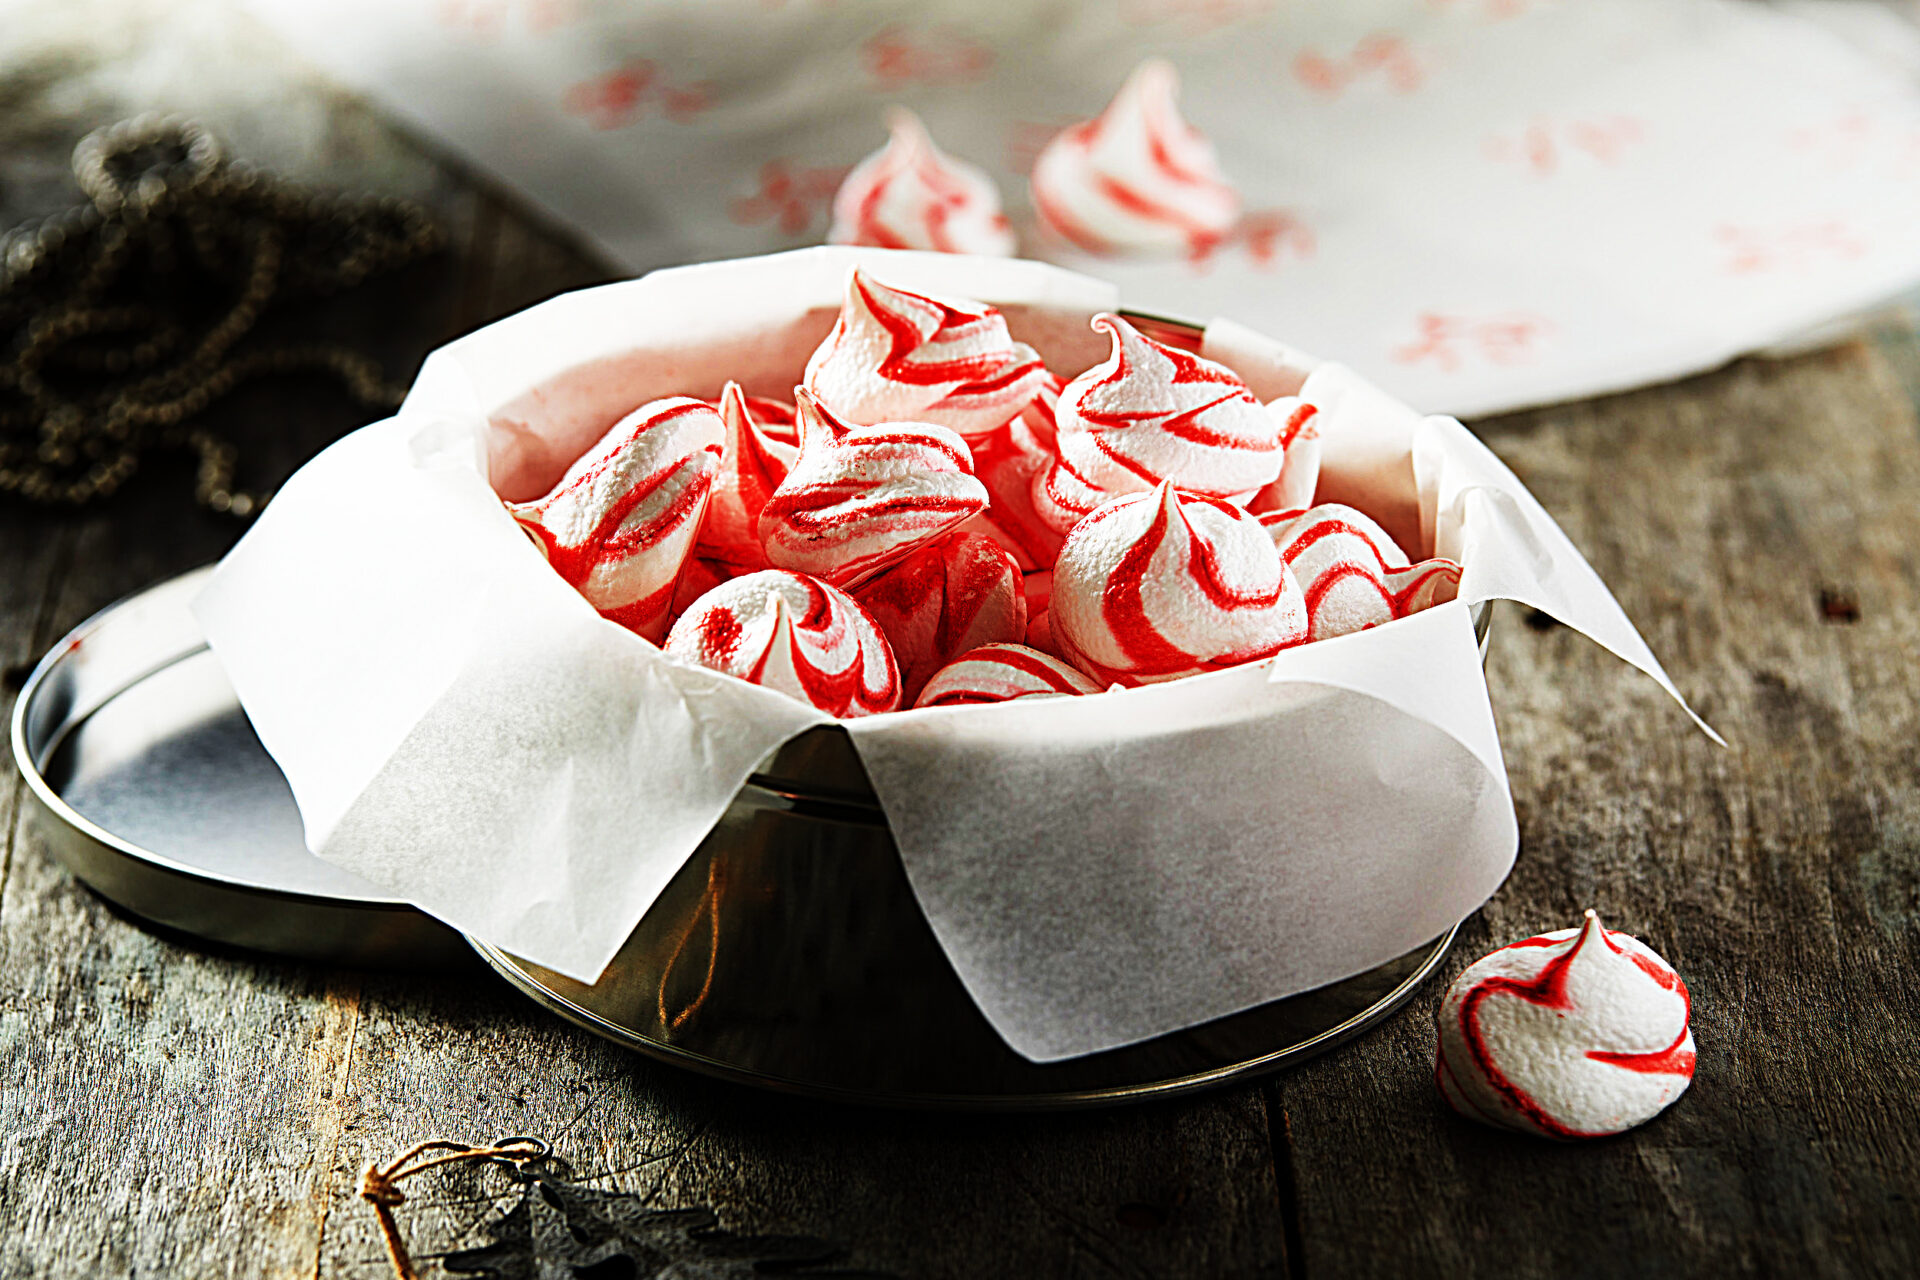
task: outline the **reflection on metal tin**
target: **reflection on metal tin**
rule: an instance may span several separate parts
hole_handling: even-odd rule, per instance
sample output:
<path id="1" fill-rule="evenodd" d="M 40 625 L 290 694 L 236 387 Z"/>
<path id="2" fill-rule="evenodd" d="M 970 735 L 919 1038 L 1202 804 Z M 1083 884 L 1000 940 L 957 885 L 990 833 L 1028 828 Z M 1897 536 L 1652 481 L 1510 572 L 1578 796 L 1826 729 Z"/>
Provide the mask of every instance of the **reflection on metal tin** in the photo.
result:
<path id="1" fill-rule="evenodd" d="M 458 934 L 409 905 L 307 852 L 299 813 L 283 776 L 258 741 L 188 608 L 210 570 L 203 568 L 129 597 L 75 628 L 41 661 L 15 702 L 11 738 L 17 764 L 27 784 L 32 818 L 54 855 L 85 884 L 134 915 L 192 935 L 250 949 L 372 967 L 444 967 L 468 963 Z"/>

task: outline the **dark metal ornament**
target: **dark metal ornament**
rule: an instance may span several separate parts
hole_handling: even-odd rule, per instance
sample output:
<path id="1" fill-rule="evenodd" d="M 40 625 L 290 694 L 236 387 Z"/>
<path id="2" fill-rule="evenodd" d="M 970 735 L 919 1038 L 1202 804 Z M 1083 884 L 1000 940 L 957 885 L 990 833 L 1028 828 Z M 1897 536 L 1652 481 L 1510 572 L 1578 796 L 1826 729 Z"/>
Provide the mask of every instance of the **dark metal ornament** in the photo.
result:
<path id="1" fill-rule="evenodd" d="M 368 407 L 392 408 L 404 394 L 369 356 L 338 343 L 247 344 L 263 314 L 278 301 L 329 295 L 418 259 L 442 246 L 442 234 L 423 208 L 395 198 L 352 198 L 316 192 L 226 160 L 216 139 L 202 127 L 180 119 L 145 116 L 90 133 L 75 148 L 72 170 L 90 203 L 0 236 L 0 493 L 43 504 L 78 505 L 111 494 L 134 473 L 143 454 L 158 449 L 187 449 L 199 460 L 195 499 L 205 508 L 244 517 L 257 511 L 265 498 L 235 489 L 235 445 L 193 421 L 206 407 L 251 378 L 300 372 L 326 372 Z"/>
<path id="2" fill-rule="evenodd" d="M 893 1273 L 846 1269 L 832 1264 L 847 1252 L 841 1245 L 818 1237 L 795 1235 L 742 1235 L 720 1229 L 710 1208 L 656 1209 L 639 1196 L 589 1188 L 544 1172 L 515 1173 L 526 1189 L 516 1207 L 484 1228 L 492 1240 L 486 1245 L 445 1255 L 441 1264 L 450 1274 L 483 1276 L 491 1280 L 646 1280 L 669 1277 L 673 1280 L 749 1280 L 772 1273 L 823 1280 L 899 1280 Z"/>

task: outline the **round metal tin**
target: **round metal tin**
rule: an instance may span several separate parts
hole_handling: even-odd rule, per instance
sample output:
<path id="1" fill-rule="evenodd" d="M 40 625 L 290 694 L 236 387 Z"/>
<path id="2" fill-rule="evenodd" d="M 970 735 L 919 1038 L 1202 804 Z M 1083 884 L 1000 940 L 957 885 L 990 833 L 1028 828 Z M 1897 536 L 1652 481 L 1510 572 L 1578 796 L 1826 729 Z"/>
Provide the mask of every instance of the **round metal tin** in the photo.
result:
<path id="1" fill-rule="evenodd" d="M 1141 1044 L 1057 1063 L 1032 1064 L 1009 1049 L 974 1007 L 930 937 L 905 948 L 898 965 L 868 969 L 859 988 L 835 987 L 832 974 L 752 966 L 752 983 L 740 985 L 742 955 L 778 950 L 811 963 L 835 941 L 807 933 L 752 939 L 751 908 L 734 922 L 719 898 L 705 898 L 680 917 L 681 932 L 643 924 L 597 984 L 580 984 L 474 940 L 475 950 L 512 984 L 550 1011 L 597 1034 L 662 1061 L 720 1079 L 831 1102 L 902 1108 L 978 1111 L 1043 1111 L 1119 1105 L 1191 1093 L 1295 1064 L 1347 1041 L 1390 1015 L 1415 993 L 1445 957 L 1457 929 L 1367 974 Z M 733 884 L 728 893 L 736 900 L 756 894 L 757 886 Z M 684 960 L 689 941 L 702 954 Z"/>
<path id="2" fill-rule="evenodd" d="M 1059 1063 L 1033 1064 L 1007 1048 L 966 993 L 920 910 L 861 762 L 845 732 L 832 725 L 803 733 L 771 755 L 655 903 L 598 982 L 583 985 L 470 938 L 470 947 L 534 1002 L 602 1036 L 669 1063 L 740 1083 L 849 1103 L 984 1110 L 1032 1110 L 1108 1105 L 1190 1092 L 1298 1062 L 1361 1033 L 1405 1002 L 1445 957 L 1453 931 L 1358 977 L 1136 1045 Z M 39 664 L 14 707 L 12 745 L 50 848 L 85 883 L 138 916 L 203 937 L 255 949 L 360 965 L 439 965 L 467 952 L 451 929 L 307 852 L 291 790 L 253 732 L 188 608 L 208 569 L 131 596 L 75 629 Z M 1128 317 L 1158 339 L 1198 348 L 1198 326 L 1132 312 Z M 1473 610 L 1484 657 L 1491 610 Z"/>
<path id="3" fill-rule="evenodd" d="M 250 949 L 353 965 L 408 968 L 471 965 L 469 954 L 457 932 L 307 851 L 297 807 L 285 780 L 256 737 L 188 607 L 211 568 L 191 572 L 124 599 L 75 628 L 45 656 L 18 695 L 11 722 L 12 750 L 28 789 L 30 818 L 55 856 L 80 880 L 133 915 L 202 938 Z"/>

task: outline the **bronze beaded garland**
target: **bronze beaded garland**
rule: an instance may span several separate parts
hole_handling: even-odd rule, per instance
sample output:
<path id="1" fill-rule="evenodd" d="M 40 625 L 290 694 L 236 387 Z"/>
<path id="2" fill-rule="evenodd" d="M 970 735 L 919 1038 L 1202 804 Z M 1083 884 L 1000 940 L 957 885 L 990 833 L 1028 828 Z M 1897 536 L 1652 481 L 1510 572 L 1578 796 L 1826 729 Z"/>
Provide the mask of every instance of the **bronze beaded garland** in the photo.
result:
<path id="1" fill-rule="evenodd" d="M 313 342 L 239 348 L 270 304 L 283 298 L 325 296 L 421 258 L 442 246 L 441 232 L 420 206 L 394 198 L 351 198 L 316 192 L 226 161 L 217 140 L 201 126 L 174 118 L 142 117 L 89 133 L 74 149 L 73 171 L 90 203 L 0 236 L 0 492 L 36 503 L 79 505 L 115 492 L 153 449 L 186 449 L 197 457 L 196 501 L 212 510 L 243 517 L 256 513 L 264 498 L 234 489 L 235 445 L 193 421 L 204 408 L 250 378 L 296 372 L 331 373 L 361 404 L 391 409 L 404 395 L 372 359 L 341 344 Z"/>

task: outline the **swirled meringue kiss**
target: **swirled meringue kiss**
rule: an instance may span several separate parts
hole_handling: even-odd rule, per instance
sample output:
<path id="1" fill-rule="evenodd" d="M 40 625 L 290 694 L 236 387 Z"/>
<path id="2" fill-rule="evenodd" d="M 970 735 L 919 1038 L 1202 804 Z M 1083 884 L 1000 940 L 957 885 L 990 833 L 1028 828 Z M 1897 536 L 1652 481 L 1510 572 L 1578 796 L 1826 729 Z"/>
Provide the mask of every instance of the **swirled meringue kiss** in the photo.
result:
<path id="1" fill-rule="evenodd" d="M 994 256 L 1012 256 L 1017 242 L 1002 211 L 999 192 L 984 170 L 948 156 L 936 147 L 921 120 L 910 111 L 896 106 L 888 112 L 889 142 L 855 166 L 836 193 L 828 243 Z"/>
<path id="2" fill-rule="evenodd" d="M 1147 337 L 1122 318 L 1102 312 L 1090 324 L 1111 338 L 1110 356 L 1066 384 L 1056 406 L 1058 460 L 1034 479 L 1034 509 L 1052 528 L 1064 532 L 1104 502 L 1169 482 L 1184 492 L 1243 504 L 1280 474 L 1285 461 L 1284 439 L 1301 402 L 1289 397 L 1264 406 L 1231 369 Z"/>
<path id="3" fill-rule="evenodd" d="M 808 361 L 802 382 L 833 413 L 855 423 L 898 421 L 933 423 L 972 438 L 988 433 L 1009 421 L 1032 401 L 1046 382 L 1047 372 L 1033 348 L 1012 340 L 999 309 L 982 303 L 937 298 L 887 286 L 856 269 L 850 274 L 842 307 L 832 331 Z"/>
<path id="4" fill-rule="evenodd" d="M 1470 965 L 1450 987 L 1439 1009 L 1436 1083 L 1455 1111 L 1488 1124 L 1563 1140 L 1611 1135 L 1645 1122 L 1670 1105 L 1690 1085 L 1696 1062 L 1688 989 L 1670 965 L 1638 939 L 1605 929 L 1591 910 L 1582 926 L 1533 937 L 1499 950 Z"/>
<path id="5" fill-rule="evenodd" d="M 902 699 L 894 658 L 876 623 L 855 601 L 838 589 L 801 574 L 769 569 L 727 581 L 696 600 L 676 622 L 666 640 L 666 650 L 716 670 L 782 692 L 835 716 L 849 718 L 895 710 Z"/>
<path id="6" fill-rule="evenodd" d="M 1065 660 L 1104 683 L 1143 684 L 1259 661 L 1307 638 L 1307 615 L 1302 591 L 1255 516 L 1217 499 L 1183 497 L 1165 482 L 1155 490 L 1110 502 L 1076 525 L 1066 540 L 1055 569 L 1049 619 L 1052 640 Z"/>
<path id="7" fill-rule="evenodd" d="M 1436 557 L 1413 565 L 1391 537 L 1372 519 L 1356 509 L 1340 504 L 1323 504 L 1304 511 L 1271 513 L 1258 516 L 1305 593 L 1311 640 L 1319 640 L 1366 629 L 1455 598 L 1462 566 Z"/>
<path id="8" fill-rule="evenodd" d="M 725 426 L 724 447 L 707 510 L 696 545 L 696 555 L 724 566 L 733 574 L 770 567 L 757 532 L 760 513 L 797 458 L 798 447 L 776 437 L 783 409 L 790 431 L 792 410 L 778 402 L 747 396 L 738 383 L 729 381 L 716 405 Z"/>
<path id="9" fill-rule="evenodd" d="M 676 584 L 706 512 L 725 434 L 724 422 L 711 405 L 684 396 L 652 401 L 621 419 L 569 468 L 552 491 L 534 502 L 509 505 L 509 510 L 541 547 L 555 570 L 604 616 L 657 643 L 665 633 Z"/>
<path id="10" fill-rule="evenodd" d="M 801 448 L 796 462 L 760 512 L 759 533 L 771 564 L 822 578 L 838 586 L 851 586 L 877 573 L 982 511 L 989 498 L 973 472 L 966 442 L 947 428 L 917 422 L 884 422 L 858 427 L 835 416 L 804 387 L 795 389 Z"/>
<path id="11" fill-rule="evenodd" d="M 1199 255 L 1225 238 L 1239 221 L 1240 197 L 1222 174 L 1212 144 L 1180 117 L 1176 105 L 1178 78 L 1171 64 L 1151 58 L 1138 66 L 1100 117 L 1065 129 L 1041 151 L 1029 180 L 1035 209 L 1045 227 L 1085 252 L 1112 255 Z"/>
<path id="12" fill-rule="evenodd" d="M 913 705 L 917 707 L 968 705 L 1007 701 L 1026 697 L 1081 696 L 1101 692 L 1099 685 L 1063 661 L 1021 644 L 993 643 L 968 651 L 934 674 Z"/>

